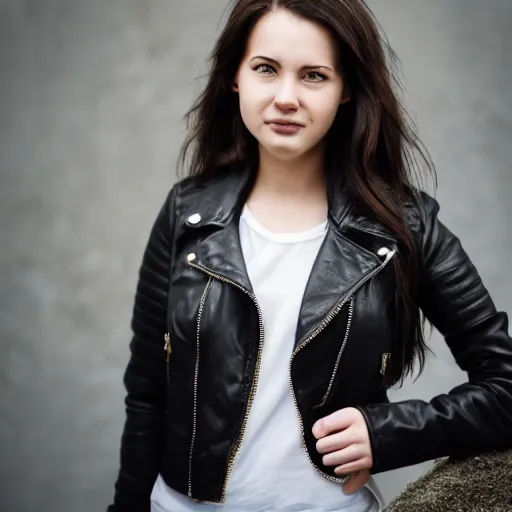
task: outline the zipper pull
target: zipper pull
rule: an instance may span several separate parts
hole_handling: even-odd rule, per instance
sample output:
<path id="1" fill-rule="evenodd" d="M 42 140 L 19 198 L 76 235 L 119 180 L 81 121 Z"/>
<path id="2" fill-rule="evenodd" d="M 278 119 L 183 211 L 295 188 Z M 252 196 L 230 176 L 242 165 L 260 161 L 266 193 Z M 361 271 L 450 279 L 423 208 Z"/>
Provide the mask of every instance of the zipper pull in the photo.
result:
<path id="1" fill-rule="evenodd" d="M 166 333 L 164 337 L 165 340 L 164 349 L 167 353 L 167 361 L 169 361 L 169 358 L 172 351 L 170 334 L 168 333 Z"/>
<path id="2" fill-rule="evenodd" d="M 391 353 L 383 353 L 381 359 L 381 367 L 380 371 L 381 375 L 385 375 L 388 362 L 391 357 Z"/>

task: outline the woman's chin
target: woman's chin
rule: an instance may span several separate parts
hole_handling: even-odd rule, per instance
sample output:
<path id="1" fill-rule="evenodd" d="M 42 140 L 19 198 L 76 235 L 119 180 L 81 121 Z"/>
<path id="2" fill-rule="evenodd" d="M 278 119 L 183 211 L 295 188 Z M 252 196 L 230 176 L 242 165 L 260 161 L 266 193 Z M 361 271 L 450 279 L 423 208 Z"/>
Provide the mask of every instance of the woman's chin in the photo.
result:
<path id="1" fill-rule="evenodd" d="M 301 158 L 306 152 L 303 147 L 301 147 L 297 144 L 290 141 L 284 141 L 279 143 L 260 143 L 260 152 L 262 151 L 270 156 L 283 161 L 293 161 Z"/>

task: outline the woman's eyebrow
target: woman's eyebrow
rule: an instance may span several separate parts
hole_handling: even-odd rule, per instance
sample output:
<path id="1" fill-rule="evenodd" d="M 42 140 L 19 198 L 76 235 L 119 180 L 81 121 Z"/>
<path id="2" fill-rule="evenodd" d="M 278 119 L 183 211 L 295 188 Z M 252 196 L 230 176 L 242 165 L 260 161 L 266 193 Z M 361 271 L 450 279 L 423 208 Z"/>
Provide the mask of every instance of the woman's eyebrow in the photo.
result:
<path id="1" fill-rule="evenodd" d="M 258 55 L 250 59 L 252 61 L 258 59 L 264 60 L 269 62 L 277 66 L 280 66 L 280 63 L 276 60 L 272 58 Z M 333 71 L 335 70 L 330 67 L 325 65 L 307 65 L 300 68 L 304 70 L 318 69 L 323 68 Z"/>

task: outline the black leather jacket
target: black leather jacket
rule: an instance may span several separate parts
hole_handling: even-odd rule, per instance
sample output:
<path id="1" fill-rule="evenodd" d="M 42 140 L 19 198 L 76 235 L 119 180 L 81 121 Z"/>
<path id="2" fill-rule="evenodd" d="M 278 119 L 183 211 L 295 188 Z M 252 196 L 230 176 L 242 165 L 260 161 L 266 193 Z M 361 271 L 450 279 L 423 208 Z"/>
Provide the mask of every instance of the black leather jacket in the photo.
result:
<path id="1" fill-rule="evenodd" d="M 374 461 L 373 474 L 448 455 L 459 456 L 512 446 L 512 346 L 506 313 L 498 313 L 477 272 L 457 238 L 437 219 L 438 205 L 430 196 L 420 192 L 406 207 L 407 222 L 421 249 L 421 309 L 445 338 L 459 366 L 469 374 L 469 382 L 427 402 L 415 399 L 390 404 L 383 382 L 396 334 L 388 306 L 393 293 L 393 265 L 387 265 L 395 255 L 395 239 L 377 223 L 354 213 L 340 195 L 330 199 L 328 231 L 310 277 L 301 308 L 294 351 L 290 356 L 290 387 L 302 431 L 304 447 L 314 467 L 330 480 L 337 480 L 332 468 L 323 466 L 311 429 L 317 419 L 343 407 L 359 407 L 368 423 Z M 230 170 L 208 180 L 191 177 L 173 186 L 154 224 L 143 259 L 133 312 L 131 356 L 125 375 L 127 418 L 122 438 L 121 464 L 112 511 L 149 511 L 149 495 L 159 471 L 170 487 L 199 501 L 222 502 L 234 455 L 240 446 L 257 383 L 264 332 L 263 320 L 246 271 L 238 234 L 238 218 L 251 184 L 248 172 Z"/>

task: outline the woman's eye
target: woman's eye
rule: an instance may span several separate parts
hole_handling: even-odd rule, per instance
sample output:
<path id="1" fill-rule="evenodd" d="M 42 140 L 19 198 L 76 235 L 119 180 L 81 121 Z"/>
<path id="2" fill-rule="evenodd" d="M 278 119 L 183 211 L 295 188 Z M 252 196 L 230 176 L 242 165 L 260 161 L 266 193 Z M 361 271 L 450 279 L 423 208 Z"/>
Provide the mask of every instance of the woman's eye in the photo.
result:
<path id="1" fill-rule="evenodd" d="M 326 79 L 326 76 L 318 72 L 310 72 L 306 75 L 306 79 L 310 81 L 318 82 L 322 81 Z"/>
<path id="2" fill-rule="evenodd" d="M 260 64 L 253 68 L 253 69 L 259 73 L 268 74 L 270 74 L 274 72 L 274 69 L 270 66 L 267 64 Z"/>

